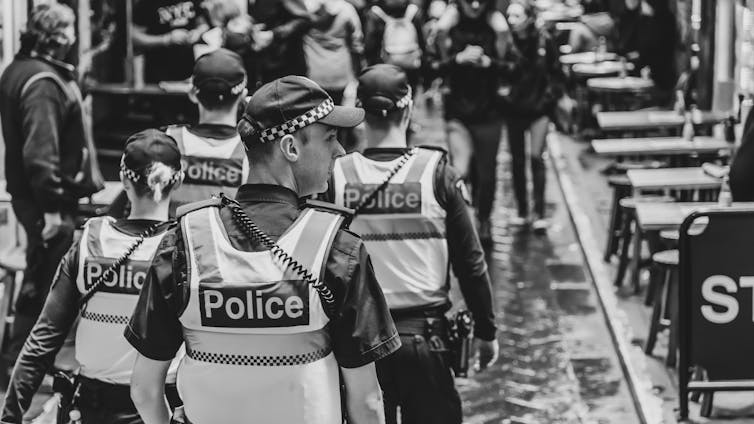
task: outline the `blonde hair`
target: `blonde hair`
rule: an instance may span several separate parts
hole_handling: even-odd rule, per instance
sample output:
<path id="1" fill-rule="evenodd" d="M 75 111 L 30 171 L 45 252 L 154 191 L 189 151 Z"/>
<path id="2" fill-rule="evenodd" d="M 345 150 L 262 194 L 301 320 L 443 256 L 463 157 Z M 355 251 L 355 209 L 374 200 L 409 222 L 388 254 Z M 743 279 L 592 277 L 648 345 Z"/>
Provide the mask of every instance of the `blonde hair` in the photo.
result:
<path id="1" fill-rule="evenodd" d="M 173 187 L 177 183 L 182 180 L 182 177 L 176 178 L 176 172 L 179 172 L 161 162 L 154 162 L 151 166 L 146 176 L 146 184 L 150 191 L 155 202 L 160 202 L 167 191 Z"/>

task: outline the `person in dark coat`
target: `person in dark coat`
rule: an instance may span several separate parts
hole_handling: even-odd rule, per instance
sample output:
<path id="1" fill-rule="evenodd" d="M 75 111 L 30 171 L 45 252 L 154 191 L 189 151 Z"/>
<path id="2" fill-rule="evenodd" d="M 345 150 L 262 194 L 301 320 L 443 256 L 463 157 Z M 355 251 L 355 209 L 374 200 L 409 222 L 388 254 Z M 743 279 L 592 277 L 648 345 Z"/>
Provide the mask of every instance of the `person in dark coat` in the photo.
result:
<path id="1" fill-rule="evenodd" d="M 22 286 L 15 305 L 16 314 L 11 330 L 11 340 L 7 359 L 14 361 L 41 311 L 58 263 L 72 242 L 75 216 L 80 198 L 87 197 L 103 186 L 87 125 L 73 66 L 62 61 L 75 42 L 75 15 L 68 6 L 53 3 L 36 6 L 32 11 L 21 41 L 22 48 L 0 77 L 0 116 L 5 147 L 5 175 L 13 209 L 27 235 L 26 264 Z"/>
<path id="2" fill-rule="evenodd" d="M 533 183 L 533 199 L 534 219 L 533 226 L 535 230 L 545 230 L 547 226 L 545 218 L 545 193 L 546 167 L 543 155 L 546 148 L 546 139 L 552 115 L 563 92 L 563 84 L 564 78 L 559 61 L 557 47 L 549 35 L 535 26 L 536 15 L 532 4 L 522 0 L 514 0 L 507 9 L 508 21 L 512 29 L 513 41 L 513 48 L 509 49 L 507 57 L 513 62 L 513 66 L 510 95 L 507 97 L 509 113 L 507 122 L 509 147 L 512 158 L 512 168 L 514 191 L 518 208 L 518 215 L 510 222 L 515 225 L 528 225 L 530 209 L 527 190 L 526 171 L 527 158 L 530 164 Z M 530 135 L 531 145 L 527 153 L 525 137 L 527 131 Z"/>

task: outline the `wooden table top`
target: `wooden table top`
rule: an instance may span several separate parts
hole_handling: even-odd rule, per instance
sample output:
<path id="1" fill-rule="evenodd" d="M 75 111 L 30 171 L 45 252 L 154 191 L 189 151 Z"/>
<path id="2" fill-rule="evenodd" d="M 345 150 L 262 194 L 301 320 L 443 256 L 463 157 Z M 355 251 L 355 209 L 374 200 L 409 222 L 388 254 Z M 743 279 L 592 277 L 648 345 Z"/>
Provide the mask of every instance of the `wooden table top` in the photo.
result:
<path id="1" fill-rule="evenodd" d="M 650 110 L 648 111 L 620 111 L 598 112 L 597 117 L 598 125 L 604 130 L 631 130 L 652 129 L 672 127 L 680 127 L 685 121 L 684 117 L 672 110 Z M 726 118 L 726 114 L 721 112 L 701 111 L 693 122 L 696 124 L 712 124 L 721 122 Z"/>
<path id="2" fill-rule="evenodd" d="M 699 202 L 638 202 L 636 205 L 636 212 L 638 223 L 643 231 L 677 230 L 683 222 L 685 218 L 693 212 L 705 209 L 713 209 L 722 208 L 717 203 Z M 732 207 L 739 208 L 754 208 L 754 203 L 748 202 L 735 202 Z"/>
<path id="3" fill-rule="evenodd" d="M 561 55 L 559 59 L 561 63 L 565 65 L 584 64 L 592 64 L 605 61 L 612 61 L 618 58 L 617 54 L 608 52 L 608 53 L 584 52 L 580 53 L 576 53 Z"/>
<path id="4" fill-rule="evenodd" d="M 626 76 L 628 77 L 615 77 L 593 78 L 587 80 L 587 87 L 592 90 L 600 91 L 619 92 L 630 92 L 645 91 L 654 87 L 654 83 L 650 80 L 637 77 Z"/>
<path id="5" fill-rule="evenodd" d="M 701 137 L 695 137 L 693 141 L 688 141 L 678 137 L 625 138 L 611 139 L 594 139 L 591 144 L 597 154 L 605 156 L 619 156 L 640 155 L 644 156 L 657 155 L 686 155 L 696 153 L 707 153 L 716 152 L 722 150 L 732 150 L 734 145 L 723 140 L 710 137 Z"/>
<path id="6" fill-rule="evenodd" d="M 701 167 L 692 167 L 690 168 L 675 168 L 645 169 L 631 170 L 627 171 L 627 176 L 634 190 L 697 189 L 712 189 L 720 187 L 722 181 L 705 173 Z"/>
<path id="7" fill-rule="evenodd" d="M 575 75 L 585 77 L 594 77 L 615 75 L 620 73 L 622 71 L 627 71 L 633 68 L 629 63 L 625 63 L 617 61 L 603 61 L 605 62 L 591 63 L 577 63 L 573 65 L 572 70 Z"/>

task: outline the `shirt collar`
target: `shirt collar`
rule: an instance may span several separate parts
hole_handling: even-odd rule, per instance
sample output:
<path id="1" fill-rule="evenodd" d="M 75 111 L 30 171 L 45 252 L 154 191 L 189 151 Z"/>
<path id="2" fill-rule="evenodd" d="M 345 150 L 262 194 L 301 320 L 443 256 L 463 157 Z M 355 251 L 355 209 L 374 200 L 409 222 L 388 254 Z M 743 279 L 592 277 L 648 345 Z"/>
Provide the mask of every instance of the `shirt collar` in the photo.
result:
<path id="1" fill-rule="evenodd" d="M 242 203 L 286 203 L 298 208 L 300 203 L 297 193 L 283 186 L 266 184 L 244 184 L 239 189 L 236 195 L 236 200 Z"/>
<path id="2" fill-rule="evenodd" d="M 76 76 L 76 70 L 75 66 L 66 62 L 56 59 L 49 55 L 45 55 L 32 51 L 28 57 L 40 60 L 47 63 L 55 68 L 60 72 L 64 74 L 69 78 L 74 79 Z"/>
<path id="3" fill-rule="evenodd" d="M 368 148 L 363 151 L 363 156 L 373 160 L 377 160 L 384 159 L 391 160 L 397 157 L 406 153 L 409 149 L 407 146 L 406 148 L 400 147 L 391 147 L 379 148 L 371 147 L 373 148 Z"/>
<path id="4" fill-rule="evenodd" d="M 217 139 L 229 139 L 238 136 L 238 133 L 235 127 L 227 125 L 219 124 L 201 123 L 189 128 L 189 131 L 194 134 L 201 137 Z"/>

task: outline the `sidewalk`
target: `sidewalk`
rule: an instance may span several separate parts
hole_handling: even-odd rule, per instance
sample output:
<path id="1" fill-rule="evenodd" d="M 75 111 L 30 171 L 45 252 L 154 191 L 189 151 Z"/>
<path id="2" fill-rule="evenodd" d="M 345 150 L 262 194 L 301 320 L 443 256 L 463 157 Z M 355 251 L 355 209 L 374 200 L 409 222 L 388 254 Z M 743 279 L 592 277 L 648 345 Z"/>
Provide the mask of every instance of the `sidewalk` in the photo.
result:
<path id="1" fill-rule="evenodd" d="M 677 389 L 678 380 L 676 372 L 666 367 L 664 361 L 667 350 L 667 332 L 661 332 L 653 356 L 646 356 L 642 350 L 649 327 L 651 309 L 643 304 L 648 277 L 645 271 L 642 280 L 642 293 L 634 295 L 629 283 L 618 289 L 613 286 L 617 258 L 612 264 L 602 263 L 602 253 L 606 240 L 612 192 L 600 171 L 609 165 L 609 160 L 596 156 L 589 148 L 589 144 L 561 134 L 551 134 L 549 141 L 550 149 L 560 179 L 570 185 L 571 197 L 568 202 L 578 233 L 579 240 L 587 256 L 595 258 L 590 264 L 591 270 L 595 276 L 595 284 L 605 289 L 603 298 L 615 301 L 615 321 L 610 323 L 618 328 L 618 335 L 627 347 L 625 352 L 628 366 L 636 371 L 634 377 L 643 392 L 643 402 L 651 409 L 657 401 L 661 410 L 658 417 L 668 424 L 677 422 L 675 412 L 679 404 Z M 699 418 L 699 404 L 691 402 L 691 420 L 695 423 L 754 423 L 754 393 L 715 393 L 713 414 L 710 419 Z"/>

